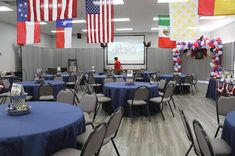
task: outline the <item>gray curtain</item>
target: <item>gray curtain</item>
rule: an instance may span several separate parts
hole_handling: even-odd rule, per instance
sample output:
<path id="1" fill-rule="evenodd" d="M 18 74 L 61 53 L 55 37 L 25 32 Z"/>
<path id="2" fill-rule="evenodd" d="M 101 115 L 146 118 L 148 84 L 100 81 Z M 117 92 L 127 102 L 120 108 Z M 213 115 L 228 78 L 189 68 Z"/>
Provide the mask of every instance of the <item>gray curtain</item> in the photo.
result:
<path id="1" fill-rule="evenodd" d="M 77 59 L 78 63 L 78 69 L 84 71 L 90 70 L 91 66 L 95 66 L 97 71 L 98 72 L 102 72 L 104 68 L 103 63 L 104 59 L 102 58 L 104 57 L 102 48 L 84 49 L 77 49 L 73 48 L 69 49 L 62 49 L 44 48 L 28 46 L 24 46 L 22 50 L 22 59 L 23 75 L 23 79 L 24 81 L 29 80 L 33 80 L 34 76 L 33 76 L 36 72 L 38 67 L 39 68 L 43 68 L 42 69 L 44 73 L 47 69 L 47 68 L 54 67 L 67 67 L 68 65 L 68 59 Z"/>

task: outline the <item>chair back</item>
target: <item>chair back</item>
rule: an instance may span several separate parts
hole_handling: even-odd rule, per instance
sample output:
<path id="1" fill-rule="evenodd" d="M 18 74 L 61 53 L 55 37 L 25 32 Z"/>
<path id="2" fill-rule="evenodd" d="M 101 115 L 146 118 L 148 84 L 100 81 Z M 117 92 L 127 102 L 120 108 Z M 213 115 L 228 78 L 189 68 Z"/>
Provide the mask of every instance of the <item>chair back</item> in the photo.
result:
<path id="1" fill-rule="evenodd" d="M 221 115 L 225 116 L 230 112 L 235 110 L 235 97 L 233 96 L 221 96 L 217 99 L 216 104 L 217 115 Z"/>
<path id="2" fill-rule="evenodd" d="M 95 79 L 93 75 L 88 75 L 88 83 L 91 84 L 95 84 L 96 83 Z"/>
<path id="3" fill-rule="evenodd" d="M 63 78 L 60 76 L 56 76 L 55 75 L 54 80 L 59 80 L 63 81 Z"/>
<path id="4" fill-rule="evenodd" d="M 122 78 L 117 78 L 116 77 L 115 82 L 124 82 L 126 81 Z"/>
<path id="5" fill-rule="evenodd" d="M 74 92 L 70 89 L 66 89 L 62 90 L 58 93 L 57 98 L 57 102 L 68 103 L 69 104 L 73 104 L 74 106 L 75 100 L 75 96 L 76 96 Z"/>
<path id="6" fill-rule="evenodd" d="M 137 88 L 136 89 L 134 93 L 133 100 L 148 100 L 150 95 L 150 92 L 148 87 L 144 86 L 140 86 Z"/>
<path id="7" fill-rule="evenodd" d="M 181 109 L 179 109 L 180 114 L 181 118 L 181 119 L 183 123 L 184 128 L 189 141 L 192 143 L 195 153 L 196 151 L 197 153 L 199 149 L 196 149 L 195 142 L 194 141 L 193 134 L 188 121 L 185 115 L 183 110 Z"/>
<path id="8" fill-rule="evenodd" d="M 94 131 L 89 135 L 87 139 L 82 148 L 81 152 L 81 156 L 92 156 L 96 154 L 98 152 L 101 147 L 106 133 L 107 125 L 106 123 L 102 123 L 95 127 Z"/>
<path id="9" fill-rule="evenodd" d="M 48 83 L 43 83 L 45 84 L 41 84 L 39 87 L 39 90 L 38 94 L 39 92 L 39 97 L 42 96 L 46 96 L 53 95 L 53 86 L 52 85 Z"/>
<path id="10" fill-rule="evenodd" d="M 81 79 L 80 85 L 86 85 L 87 81 L 88 82 L 85 74 L 83 72 L 80 76 L 80 81 Z"/>
<path id="11" fill-rule="evenodd" d="M 116 109 L 112 114 L 108 121 L 107 125 L 107 129 L 105 137 L 105 142 L 107 143 L 111 137 L 115 137 L 118 131 L 123 115 L 124 111 L 125 110 L 121 107 L 120 107 Z"/>
<path id="12" fill-rule="evenodd" d="M 174 87 L 175 89 L 174 84 L 170 83 L 171 84 L 168 84 L 163 95 L 163 98 L 171 98 L 174 92 Z"/>
<path id="13" fill-rule="evenodd" d="M 5 89 L 10 89 L 11 84 L 10 83 L 8 79 L 4 79 L 3 78 L 2 83 Z"/>
<path id="14" fill-rule="evenodd" d="M 160 90 L 164 90 L 166 85 L 166 80 L 165 79 L 161 79 L 158 84 L 158 89 Z"/>
<path id="15" fill-rule="evenodd" d="M 186 75 L 184 82 L 185 83 L 193 84 L 193 79 L 194 79 L 192 75 Z"/>
<path id="16" fill-rule="evenodd" d="M 200 151 L 203 156 L 214 156 L 214 154 L 212 146 L 210 142 L 209 138 L 201 125 L 199 121 L 195 120 L 193 122 L 193 126 L 195 134 L 199 147 Z"/>
<path id="17" fill-rule="evenodd" d="M 80 77 L 79 79 L 76 80 L 74 88 L 75 93 L 78 93 L 81 81 Z"/>
<path id="18" fill-rule="evenodd" d="M 77 78 L 77 76 L 75 75 L 70 75 L 68 78 L 68 82 L 76 82 Z"/>
<path id="19" fill-rule="evenodd" d="M 86 93 L 80 98 L 80 102 L 79 105 L 81 109 L 85 112 L 90 113 L 96 113 L 97 103 L 98 103 L 97 96 L 94 94 L 90 94 Z"/>
<path id="20" fill-rule="evenodd" d="M 177 84 L 180 84 L 181 83 L 181 79 L 179 75 L 173 75 L 172 81 L 173 80 L 174 82 L 175 80 Z"/>
<path id="21" fill-rule="evenodd" d="M 105 78 L 104 80 L 104 84 L 113 82 L 115 81 L 111 78 Z"/>

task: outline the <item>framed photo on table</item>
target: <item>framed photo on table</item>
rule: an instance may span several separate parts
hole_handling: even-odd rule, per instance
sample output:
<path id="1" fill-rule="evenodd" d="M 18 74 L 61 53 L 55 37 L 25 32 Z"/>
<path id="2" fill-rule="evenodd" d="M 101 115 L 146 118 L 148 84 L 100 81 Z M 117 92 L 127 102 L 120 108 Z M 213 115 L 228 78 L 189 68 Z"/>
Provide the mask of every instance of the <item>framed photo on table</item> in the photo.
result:
<path id="1" fill-rule="evenodd" d="M 77 59 L 68 59 L 68 72 L 76 72 L 77 70 Z"/>

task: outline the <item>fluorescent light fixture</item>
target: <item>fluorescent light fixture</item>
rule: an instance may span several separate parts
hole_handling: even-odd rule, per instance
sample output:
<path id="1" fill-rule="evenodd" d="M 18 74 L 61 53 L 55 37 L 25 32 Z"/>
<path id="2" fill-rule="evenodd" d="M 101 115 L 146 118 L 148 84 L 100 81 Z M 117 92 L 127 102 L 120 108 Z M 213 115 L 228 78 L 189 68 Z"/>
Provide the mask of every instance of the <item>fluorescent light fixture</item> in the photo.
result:
<path id="1" fill-rule="evenodd" d="M 168 17 L 161 17 L 162 20 L 170 20 L 170 18 Z M 159 21 L 159 17 L 153 17 L 153 21 Z"/>
<path id="2" fill-rule="evenodd" d="M 0 6 L 0 12 L 9 11 L 14 11 L 8 7 L 4 6 Z"/>
<path id="3" fill-rule="evenodd" d="M 201 28 L 197 27 L 187 27 L 187 29 L 193 30 L 197 30 Z"/>
<path id="4" fill-rule="evenodd" d="M 86 21 L 84 20 L 72 20 L 72 23 L 86 23 Z"/>
<path id="5" fill-rule="evenodd" d="M 132 28 L 117 28 L 116 31 L 132 31 L 134 29 Z"/>
<path id="6" fill-rule="evenodd" d="M 153 21 L 158 21 L 159 19 L 159 17 L 153 17 Z"/>
<path id="7" fill-rule="evenodd" d="M 60 33 L 65 32 L 61 30 L 62 31 L 51 30 L 51 33 L 55 33 L 59 32 Z"/>
<path id="8" fill-rule="evenodd" d="M 158 27 L 152 27 L 151 29 L 152 31 L 161 29 Z"/>
<path id="9" fill-rule="evenodd" d="M 38 24 L 42 25 L 46 25 L 48 23 L 44 22 L 41 22 Z"/>
<path id="10" fill-rule="evenodd" d="M 130 21 L 130 19 L 128 18 L 114 18 L 113 21 L 116 22 L 121 22 Z"/>
<path id="11" fill-rule="evenodd" d="M 124 1 L 122 0 L 113 0 L 113 4 L 116 5 L 123 5 L 124 3 Z M 93 2 L 95 5 L 100 5 L 100 1 L 98 0 Z"/>
<path id="12" fill-rule="evenodd" d="M 87 30 L 85 29 L 83 29 L 82 32 L 87 32 Z"/>
<path id="13" fill-rule="evenodd" d="M 158 0 L 158 3 L 179 3 L 188 2 L 190 0 Z"/>
<path id="14" fill-rule="evenodd" d="M 226 16 L 201 16 L 200 18 L 201 20 L 214 19 L 222 19 Z"/>

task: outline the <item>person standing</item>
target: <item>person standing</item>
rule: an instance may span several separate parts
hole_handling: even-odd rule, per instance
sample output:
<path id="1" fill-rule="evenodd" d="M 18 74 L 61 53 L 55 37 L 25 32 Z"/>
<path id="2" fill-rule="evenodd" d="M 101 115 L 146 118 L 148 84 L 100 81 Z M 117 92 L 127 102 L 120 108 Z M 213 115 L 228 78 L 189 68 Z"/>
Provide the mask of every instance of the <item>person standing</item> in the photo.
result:
<path id="1" fill-rule="evenodd" d="M 121 74 L 121 63 L 118 59 L 118 57 L 115 57 L 114 60 L 115 61 L 114 66 L 114 74 L 119 75 Z"/>

